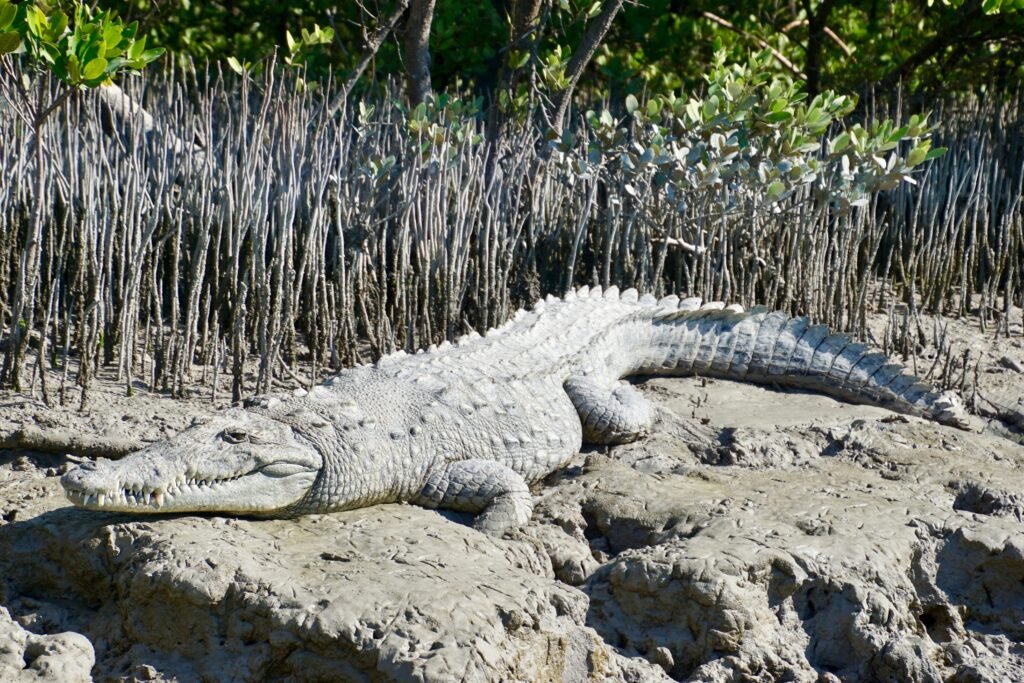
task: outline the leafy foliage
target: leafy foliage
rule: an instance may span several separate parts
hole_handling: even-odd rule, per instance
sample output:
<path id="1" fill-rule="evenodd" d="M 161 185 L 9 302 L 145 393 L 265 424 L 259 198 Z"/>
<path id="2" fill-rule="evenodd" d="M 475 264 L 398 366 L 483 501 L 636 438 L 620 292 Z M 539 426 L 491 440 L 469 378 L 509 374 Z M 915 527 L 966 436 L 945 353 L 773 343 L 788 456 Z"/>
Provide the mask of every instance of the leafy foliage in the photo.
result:
<path id="1" fill-rule="evenodd" d="M 108 82 L 121 70 L 140 70 L 164 53 L 160 48 L 146 49 L 146 36 L 137 37 L 138 23 L 125 24 L 113 11 L 93 10 L 81 3 L 74 6 L 72 19 L 60 8 L 47 13 L 38 5 L 28 3 L 14 4 L 6 0 L 0 0 L 0 54 L 23 50 L 37 63 L 50 71 L 66 84 L 73 87 L 95 87 Z"/>
<path id="2" fill-rule="evenodd" d="M 421 153 L 427 156 L 443 150 L 450 156 L 454 156 L 460 143 L 467 142 L 474 145 L 481 143 L 484 137 L 477 132 L 477 121 L 481 112 L 482 98 L 467 100 L 450 97 L 446 94 L 436 95 L 431 94 L 426 100 L 410 110 L 401 105 L 397 105 L 405 120 L 407 129 L 411 137 L 419 143 Z"/>
<path id="3" fill-rule="evenodd" d="M 571 136 L 553 142 L 575 174 L 609 174 L 626 178 L 625 192 L 637 197 L 656 193 L 686 209 L 684 198 L 698 190 L 728 188 L 728 211 L 759 207 L 768 210 L 803 186 L 810 186 L 819 201 L 830 201 L 839 211 L 866 205 L 871 194 L 913 180 L 914 167 L 945 152 L 942 148 L 932 149 L 928 137 L 934 128 L 927 123 L 927 116 L 913 115 L 904 127 L 887 120 L 865 127 L 858 123 L 833 136 L 828 135 L 854 107 L 854 99 L 826 91 L 809 100 L 798 84 L 765 68 L 772 56 L 766 52 L 751 56 L 744 64 L 727 65 L 725 52 L 717 53 L 714 69 L 706 76 L 707 89 L 702 97 L 655 96 L 643 102 L 631 95 L 626 98 L 627 119 L 618 122 L 608 110 L 586 113 L 593 136 L 585 157 L 572 154 L 575 141 Z"/>
<path id="4" fill-rule="evenodd" d="M 118 73 L 140 70 L 163 54 L 161 49 L 146 49 L 146 36 L 137 37 L 138 23 L 124 24 L 113 11 L 94 10 L 83 4 L 75 4 L 71 18 L 60 8 L 42 8 L 42 4 L 30 3 L 13 4 L 7 0 L 0 0 L 0 85 L 3 89 L 3 98 L 29 127 L 35 160 L 33 171 L 37 198 L 29 207 L 30 223 L 25 228 L 25 246 L 13 288 L 12 309 L 19 324 L 12 326 L 11 342 L 0 371 L 0 383 L 19 388 L 22 360 L 27 348 L 28 332 L 34 327 L 36 290 L 40 276 L 41 255 L 39 243 L 46 224 L 43 193 L 44 182 L 52 163 L 44 151 L 45 123 L 51 114 L 67 102 L 73 92 L 108 85 Z M 35 71 L 35 80 L 18 71 L 18 61 L 26 61 Z M 12 60 L 7 54 L 25 52 L 27 60 Z M 44 383 L 44 400 L 49 400 Z"/>
<path id="5" fill-rule="evenodd" d="M 752 0 L 696 0 L 683 7 L 671 0 L 626 4 L 580 86 L 582 99 L 606 96 L 618 101 L 627 94 L 660 93 L 700 85 L 718 50 L 725 50 L 729 61 L 742 61 L 749 52 L 770 48 L 774 57 L 765 66 L 801 80 L 807 68 L 811 13 L 827 30 L 821 39 L 820 66 L 821 88 L 858 93 L 876 84 L 901 82 L 912 90 L 969 92 L 980 84 L 1010 90 L 1023 75 L 1024 0 L 899 0 L 887 3 L 864 0 L 799 3 L 765 3 Z M 143 30 L 180 55 L 219 59 L 234 57 L 240 63 L 256 64 L 275 49 L 287 53 L 289 33 L 299 42 L 302 29 L 315 33 L 317 25 L 334 29 L 334 41 L 311 48 L 303 62 L 311 74 L 344 74 L 354 67 L 367 36 L 395 6 L 394 0 L 346 3 L 317 0 L 299 3 L 240 0 L 229 5 L 196 2 L 154 3 L 150 0 L 104 0 L 104 4 L 140 20 Z M 568 59 L 601 2 L 590 0 L 547 2 L 530 35 L 536 44 L 512 46 L 511 19 L 496 9 L 501 1 L 474 3 L 438 2 L 431 31 L 432 81 L 439 91 L 490 93 L 501 63 L 532 75 L 549 87 L 557 86 Z M 403 62 L 395 38 L 378 51 L 367 87 L 403 73 Z M 520 100 L 518 90 L 505 97 Z"/>
<path id="6" fill-rule="evenodd" d="M 306 62 L 315 46 L 329 44 L 334 40 L 334 30 L 330 28 L 323 28 L 315 24 L 312 30 L 302 28 L 298 39 L 292 36 L 291 31 L 285 30 L 287 53 L 284 58 L 285 63 L 290 66 L 300 66 Z"/>

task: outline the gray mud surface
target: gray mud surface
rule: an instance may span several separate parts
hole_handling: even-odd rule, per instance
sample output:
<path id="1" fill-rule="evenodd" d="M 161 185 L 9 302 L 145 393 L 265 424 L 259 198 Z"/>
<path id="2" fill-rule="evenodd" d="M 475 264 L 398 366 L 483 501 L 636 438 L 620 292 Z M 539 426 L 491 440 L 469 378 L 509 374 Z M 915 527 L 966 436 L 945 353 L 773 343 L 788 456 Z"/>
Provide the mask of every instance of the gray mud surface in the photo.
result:
<path id="1" fill-rule="evenodd" d="M 60 453 L 62 443 L 87 451 L 163 438 L 211 408 L 209 401 L 175 401 L 139 390 L 130 400 L 114 385 L 97 389 L 87 414 L 6 394 L 0 400 L 0 531 L 0 681 L 154 680 L 493 681 L 1024 681 L 1024 452 L 1011 421 L 980 420 L 971 433 L 811 394 L 699 379 L 655 379 L 639 385 L 657 408 L 657 423 L 650 438 L 627 446 L 585 452 L 539 487 L 532 523 L 500 540 L 475 532 L 464 519 L 404 504 L 292 520 L 258 520 L 203 516 L 137 518 L 72 509 L 62 496 L 58 476 L 78 458 Z M 1001 358 L 1024 362 L 1019 340 L 980 343 L 982 390 L 1005 406 L 1020 399 L 1024 376 Z M 9 448 L 19 444 L 50 444 L 55 454 Z"/>

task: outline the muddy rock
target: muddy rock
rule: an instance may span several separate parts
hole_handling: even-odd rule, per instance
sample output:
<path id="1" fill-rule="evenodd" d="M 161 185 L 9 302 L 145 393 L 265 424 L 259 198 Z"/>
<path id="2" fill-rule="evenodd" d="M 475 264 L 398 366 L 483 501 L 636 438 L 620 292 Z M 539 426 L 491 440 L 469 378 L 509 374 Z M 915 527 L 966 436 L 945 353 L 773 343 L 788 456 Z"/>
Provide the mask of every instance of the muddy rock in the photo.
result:
<path id="1" fill-rule="evenodd" d="M 87 638 L 77 633 L 69 632 L 46 635 L 40 635 L 32 633 L 13 620 L 6 608 L 0 607 L 0 680 L 12 683 L 51 681 L 55 683 L 74 683 L 91 681 L 91 670 L 95 663 L 93 647 Z"/>
<path id="2" fill-rule="evenodd" d="M 785 400 L 795 412 L 822 418 L 802 427 L 754 413 L 720 417 L 725 433 L 743 433 L 764 452 L 805 451 L 815 442 L 821 455 L 813 460 L 782 458 L 775 466 L 754 459 L 743 466 L 708 468 L 684 465 L 692 453 L 680 452 L 680 463 L 664 471 L 642 473 L 624 463 L 648 461 L 648 451 L 671 452 L 672 446 L 656 438 L 621 449 L 615 459 L 593 455 L 561 497 L 544 501 L 571 516 L 580 508 L 590 523 L 586 533 L 609 559 L 588 579 L 589 623 L 621 652 L 664 664 L 677 680 L 822 680 L 826 674 L 842 681 L 1024 680 L 1024 651 L 1019 644 L 1024 615 L 1024 532 L 1018 516 L 1024 451 L 997 437 L 959 433 L 915 420 L 892 419 L 869 408 L 845 406 L 826 410 L 820 397 L 790 393 Z M 735 391 L 749 396 L 763 390 L 724 383 L 703 407 L 721 416 Z M 680 409 L 688 403 L 686 385 L 662 386 L 661 396 L 677 393 L 666 405 Z"/>
<path id="3" fill-rule="evenodd" d="M 285 521 L 198 516 L 136 518 L 69 508 L 57 480 L 69 461 L 61 454 L 0 451 L 0 632 L 0 681 L 49 674 L 57 680 L 118 680 L 589 681 L 1024 681 L 1024 447 L 993 429 L 965 432 L 809 394 L 709 380 L 655 379 L 639 386 L 657 408 L 652 435 L 629 446 L 589 450 L 538 487 L 532 523 L 498 540 L 472 530 L 467 517 L 396 504 Z M 207 407 L 180 401 L 159 425 L 132 430 L 130 420 L 78 416 L 68 421 L 84 434 L 92 426 L 103 439 L 152 438 Z M 46 418 L 54 429 L 65 429 L 59 410 Z"/>
<path id="4" fill-rule="evenodd" d="M 68 624 L 97 645 L 101 662 L 96 669 L 100 677 L 139 677 L 137 669 L 143 662 L 168 679 L 257 680 L 292 677 L 304 680 L 536 680 L 643 679 L 647 667 L 623 658 L 586 625 L 587 596 L 553 579 L 550 562 L 530 544 L 494 541 L 465 526 L 412 506 L 388 505 L 346 514 L 268 521 L 186 517 L 141 523 L 59 507 L 3 529 L 4 555 L 17 565 L 4 570 L 24 599 L 11 602 L 41 625 Z M 72 595 L 81 603 L 59 615 L 32 611 L 45 596 Z"/>

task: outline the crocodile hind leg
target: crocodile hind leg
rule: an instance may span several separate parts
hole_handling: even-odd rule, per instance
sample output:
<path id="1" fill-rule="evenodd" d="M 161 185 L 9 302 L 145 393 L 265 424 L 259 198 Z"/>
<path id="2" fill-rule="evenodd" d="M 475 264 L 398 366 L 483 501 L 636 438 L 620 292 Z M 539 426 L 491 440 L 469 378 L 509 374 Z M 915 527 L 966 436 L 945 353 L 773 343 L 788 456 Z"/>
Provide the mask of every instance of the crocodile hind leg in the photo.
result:
<path id="1" fill-rule="evenodd" d="M 631 442 L 645 435 L 651 425 L 651 410 L 648 403 L 635 388 L 627 384 L 606 384 L 587 377 L 577 376 L 568 379 L 564 384 L 565 390 L 578 412 L 583 428 L 583 437 L 586 442 L 600 444 L 618 444 Z"/>
<path id="2" fill-rule="evenodd" d="M 421 492 L 412 502 L 433 509 L 439 507 L 478 514 L 473 525 L 477 530 L 493 535 L 500 535 L 505 529 L 526 524 L 532 515 L 533 501 L 527 484 L 523 477 L 502 463 L 493 460 L 469 459 L 450 463 L 430 473 Z"/>

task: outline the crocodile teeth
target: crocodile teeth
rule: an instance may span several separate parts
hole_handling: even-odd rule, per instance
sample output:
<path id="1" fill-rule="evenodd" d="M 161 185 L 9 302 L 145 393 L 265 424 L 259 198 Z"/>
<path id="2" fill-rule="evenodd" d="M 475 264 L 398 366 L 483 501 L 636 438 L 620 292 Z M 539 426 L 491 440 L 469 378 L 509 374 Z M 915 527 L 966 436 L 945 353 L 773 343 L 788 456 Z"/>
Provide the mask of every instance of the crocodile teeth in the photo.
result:
<path id="1" fill-rule="evenodd" d="M 153 500 L 155 504 L 158 508 L 163 506 L 164 502 L 164 492 L 158 491 L 153 494 Z"/>
<path id="2" fill-rule="evenodd" d="M 105 494 L 100 493 L 102 494 L 98 494 L 97 499 L 97 504 L 102 507 L 106 504 L 106 498 Z"/>

